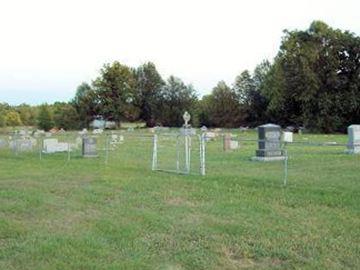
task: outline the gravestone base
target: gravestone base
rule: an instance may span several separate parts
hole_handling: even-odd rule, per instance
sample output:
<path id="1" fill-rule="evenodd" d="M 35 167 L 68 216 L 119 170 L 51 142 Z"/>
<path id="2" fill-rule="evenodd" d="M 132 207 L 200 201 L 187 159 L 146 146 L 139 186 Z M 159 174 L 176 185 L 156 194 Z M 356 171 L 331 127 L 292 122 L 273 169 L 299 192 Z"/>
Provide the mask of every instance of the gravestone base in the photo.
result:
<path id="1" fill-rule="evenodd" d="M 281 161 L 285 160 L 286 157 L 284 156 L 255 156 L 250 159 L 253 161 L 269 162 L 274 161 Z"/>
<path id="2" fill-rule="evenodd" d="M 95 154 L 90 155 L 92 154 L 84 154 L 83 157 L 86 158 L 96 158 L 100 157 L 96 154 L 94 155 Z"/>

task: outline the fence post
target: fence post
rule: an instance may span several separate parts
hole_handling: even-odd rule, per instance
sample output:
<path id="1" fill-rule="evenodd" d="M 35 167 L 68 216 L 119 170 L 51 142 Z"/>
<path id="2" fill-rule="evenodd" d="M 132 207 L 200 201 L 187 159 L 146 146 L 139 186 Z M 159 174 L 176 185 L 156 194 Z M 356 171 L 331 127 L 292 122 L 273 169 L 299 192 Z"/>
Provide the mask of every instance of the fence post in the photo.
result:
<path id="1" fill-rule="evenodd" d="M 109 152 L 109 140 L 110 142 L 109 137 L 109 135 L 107 134 L 104 135 L 106 136 L 105 143 L 105 162 L 106 166 L 108 164 Z"/>
<path id="2" fill-rule="evenodd" d="M 287 149 L 284 149 L 285 158 L 284 161 L 284 183 L 283 183 L 285 187 L 287 185 L 288 171 L 288 154 Z"/>
<path id="3" fill-rule="evenodd" d="M 155 134 L 153 140 L 153 149 L 152 164 L 152 169 L 153 171 L 157 169 L 157 134 Z"/>
<path id="4" fill-rule="evenodd" d="M 201 166 L 200 170 L 201 169 L 200 173 L 203 177 L 204 176 L 206 175 L 205 158 L 206 151 L 205 144 L 205 133 L 203 133 L 200 137 L 200 156 L 201 160 L 200 162 Z"/>

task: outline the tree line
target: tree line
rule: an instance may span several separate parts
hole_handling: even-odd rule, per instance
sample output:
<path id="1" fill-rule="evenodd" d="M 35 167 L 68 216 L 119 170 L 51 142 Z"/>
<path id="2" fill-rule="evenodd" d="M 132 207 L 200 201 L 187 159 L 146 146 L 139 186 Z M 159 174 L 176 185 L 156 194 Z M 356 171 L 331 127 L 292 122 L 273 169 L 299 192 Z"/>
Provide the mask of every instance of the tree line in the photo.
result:
<path id="1" fill-rule="evenodd" d="M 48 129 L 54 126 L 66 129 L 76 129 L 88 127 L 92 120 L 98 117 L 115 122 L 120 126 L 122 122 L 144 121 L 148 127 L 157 125 L 170 126 L 182 126 L 182 115 L 185 110 L 191 113 L 193 126 L 224 127 L 255 126 L 269 121 L 282 125 L 302 126 L 310 130 L 326 132 L 343 131 L 349 124 L 360 122 L 360 38 L 351 32 L 332 28 L 320 21 L 314 21 L 307 30 L 285 30 L 279 51 L 273 61 L 264 60 L 252 72 L 245 70 L 236 77 L 231 86 L 221 81 L 214 87 L 211 93 L 200 98 L 193 86 L 185 83 L 179 78 L 172 76 L 165 80 L 161 76 L 153 63 L 149 62 L 135 68 L 116 62 L 105 64 L 101 69 L 98 76 L 90 83 L 83 83 L 77 87 L 75 97 L 69 102 L 57 102 L 51 105 L 31 106 L 24 104 L 12 107 L 4 103 L 0 105 L 0 126 L 9 125 L 37 125 L 41 128 Z"/>

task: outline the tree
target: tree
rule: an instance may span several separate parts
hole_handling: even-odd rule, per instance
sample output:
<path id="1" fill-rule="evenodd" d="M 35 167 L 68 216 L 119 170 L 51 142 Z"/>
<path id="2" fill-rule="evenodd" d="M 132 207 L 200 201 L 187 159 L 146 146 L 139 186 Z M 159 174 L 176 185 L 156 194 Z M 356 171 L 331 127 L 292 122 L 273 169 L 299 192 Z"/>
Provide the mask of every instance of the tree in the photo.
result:
<path id="1" fill-rule="evenodd" d="M 6 115 L 9 109 L 10 111 L 11 107 L 6 103 L 0 103 L 0 127 L 2 127 L 6 126 Z"/>
<path id="2" fill-rule="evenodd" d="M 53 105 L 54 109 L 53 115 L 54 121 L 54 123 L 56 127 L 61 128 L 68 130 L 74 130 L 79 128 L 79 116 L 76 110 L 72 104 L 66 103 L 57 102 Z"/>
<path id="3" fill-rule="evenodd" d="M 224 81 L 220 81 L 214 89 L 209 97 L 206 97 L 206 100 L 208 108 L 209 121 L 212 126 L 225 127 L 235 127 L 243 123 L 245 117 L 241 109 L 241 105 L 239 101 L 238 97 L 235 91 L 228 86 L 226 84 Z"/>
<path id="4" fill-rule="evenodd" d="M 118 124 L 123 120 L 133 121 L 139 119 L 140 111 L 138 104 L 138 100 L 136 94 L 136 83 L 135 72 L 127 66 L 123 65 L 116 61 L 111 64 L 105 64 L 101 70 L 100 75 L 93 83 L 94 88 L 99 102 L 99 113 L 108 120 L 116 121 Z"/>
<path id="5" fill-rule="evenodd" d="M 197 111 L 199 124 L 201 126 L 206 126 L 208 127 L 213 126 L 212 117 L 211 119 L 212 105 L 212 95 L 204 95 L 200 101 L 198 103 L 198 113 Z"/>
<path id="6" fill-rule="evenodd" d="M 37 123 L 39 128 L 44 130 L 47 131 L 51 129 L 54 125 L 51 112 L 48 105 L 46 104 L 44 104 L 39 107 L 39 111 L 37 119 Z"/>
<path id="7" fill-rule="evenodd" d="M 89 84 L 84 82 L 78 86 L 76 92 L 75 96 L 71 103 L 76 110 L 79 119 L 78 128 L 84 128 L 89 127 L 90 123 L 93 119 L 99 112 L 99 104 L 98 99 L 96 93 Z"/>
<path id="8" fill-rule="evenodd" d="M 167 126 L 180 126 L 184 123 L 182 116 L 185 111 L 187 111 L 193 116 L 191 121 L 194 121 L 196 118 L 196 111 L 194 107 L 197 99 L 194 88 L 190 85 L 185 85 L 180 79 L 173 76 L 170 76 L 165 85 L 162 89 L 160 96 L 157 102 L 156 110 L 154 113 L 155 118 L 158 123 Z"/>
<path id="9" fill-rule="evenodd" d="M 146 122 L 147 126 L 155 126 L 155 114 L 159 101 L 162 89 L 164 87 L 165 83 L 156 69 L 155 65 L 150 62 L 144 64 L 137 68 L 136 72 L 137 90 L 137 94 L 139 99 L 140 109 L 141 109 L 140 118 Z"/>
<path id="10" fill-rule="evenodd" d="M 19 113 L 15 111 L 8 111 L 5 116 L 5 121 L 7 126 L 18 126 L 22 125 L 21 119 Z"/>
<path id="11" fill-rule="evenodd" d="M 26 104 L 22 104 L 20 105 L 15 107 L 16 111 L 19 113 L 21 120 L 24 125 L 29 126 L 36 125 L 36 111 L 35 107 L 31 107 L 31 106 Z"/>
<path id="12" fill-rule="evenodd" d="M 333 29 L 322 22 L 314 21 L 306 31 L 286 31 L 278 54 L 266 80 L 266 94 L 269 101 L 268 114 L 273 118 L 279 118 L 282 124 L 304 125 L 311 129 L 329 132 L 344 130 L 346 126 L 360 118 L 360 38 L 351 33 Z"/>

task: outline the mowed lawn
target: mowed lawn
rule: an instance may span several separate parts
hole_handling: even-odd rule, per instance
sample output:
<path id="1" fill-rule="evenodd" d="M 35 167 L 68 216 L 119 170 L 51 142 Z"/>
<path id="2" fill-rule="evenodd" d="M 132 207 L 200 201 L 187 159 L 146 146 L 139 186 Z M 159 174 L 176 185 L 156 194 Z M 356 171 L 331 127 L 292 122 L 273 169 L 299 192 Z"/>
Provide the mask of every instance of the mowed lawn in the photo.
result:
<path id="1" fill-rule="evenodd" d="M 241 142 L 241 149 L 228 153 L 223 152 L 221 139 L 207 143 L 207 176 L 177 174 L 151 171 L 151 160 L 152 142 L 151 137 L 134 136 L 124 132 L 126 142 L 110 153 L 107 166 L 103 151 L 97 159 L 85 159 L 75 156 L 68 162 L 66 154 L 45 155 L 40 162 L 37 152 L 17 155 L 0 150 L 0 269 L 225 269 L 360 269 L 360 155 L 344 155 L 345 146 L 311 146 L 299 144 L 288 146 L 289 156 L 289 169 L 288 186 L 283 186 L 283 162 L 263 163 L 249 161 L 255 152 L 256 142 Z M 331 142 L 346 143 L 347 137 L 343 135 L 302 135 L 294 138 L 304 142 Z M 256 138 L 256 133 L 240 133 L 242 139 Z"/>

